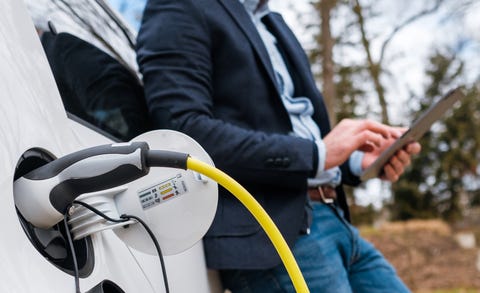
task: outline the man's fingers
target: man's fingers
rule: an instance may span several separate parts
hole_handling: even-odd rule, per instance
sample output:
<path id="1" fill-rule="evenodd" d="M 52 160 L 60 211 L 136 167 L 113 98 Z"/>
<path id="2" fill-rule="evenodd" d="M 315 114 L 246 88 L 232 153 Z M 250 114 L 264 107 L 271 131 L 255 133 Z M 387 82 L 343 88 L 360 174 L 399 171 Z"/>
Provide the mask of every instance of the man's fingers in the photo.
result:
<path id="1" fill-rule="evenodd" d="M 404 165 L 402 166 L 407 166 L 411 164 L 411 159 L 410 154 L 403 150 L 399 150 L 395 155 L 398 160 Z"/>
<path id="2" fill-rule="evenodd" d="M 364 130 L 357 135 L 355 136 L 356 144 L 356 149 L 359 149 L 369 144 L 371 145 L 375 145 L 376 147 L 380 147 L 384 139 L 381 134 L 367 130 Z"/>
<path id="3" fill-rule="evenodd" d="M 364 130 L 368 130 L 377 133 L 381 135 L 386 139 L 388 139 L 393 136 L 397 137 L 400 133 L 401 136 L 401 132 L 397 128 L 386 125 L 375 121 L 369 120 L 363 120 L 363 122 L 361 125 L 361 129 Z"/>
<path id="4" fill-rule="evenodd" d="M 405 149 L 407 153 L 411 154 L 409 155 L 414 155 L 420 153 L 421 149 L 421 145 L 417 142 L 412 142 L 407 145 Z"/>
<path id="5" fill-rule="evenodd" d="M 381 178 L 392 182 L 396 182 L 399 179 L 400 175 L 404 173 L 406 167 L 411 164 L 411 158 L 409 153 L 405 150 L 400 150 L 394 155 L 384 167 L 384 174 Z"/>
<path id="6" fill-rule="evenodd" d="M 405 127 L 390 127 L 393 129 L 392 134 L 393 138 L 397 139 L 398 138 L 404 134 L 402 133 L 404 133 L 409 129 Z"/>
<path id="7" fill-rule="evenodd" d="M 394 182 L 395 182 L 399 179 L 399 175 L 397 174 L 392 166 L 393 165 L 387 164 L 384 167 L 384 178 L 389 181 Z"/>
<path id="8" fill-rule="evenodd" d="M 367 141 L 367 142 L 359 147 L 358 150 L 360 150 L 360 151 L 368 153 L 369 152 L 373 152 L 375 148 L 375 146 L 371 143 Z"/>
<path id="9" fill-rule="evenodd" d="M 403 173 L 404 171 L 404 165 L 397 156 L 394 156 L 390 159 L 389 164 L 393 169 L 395 173 L 399 175 Z"/>

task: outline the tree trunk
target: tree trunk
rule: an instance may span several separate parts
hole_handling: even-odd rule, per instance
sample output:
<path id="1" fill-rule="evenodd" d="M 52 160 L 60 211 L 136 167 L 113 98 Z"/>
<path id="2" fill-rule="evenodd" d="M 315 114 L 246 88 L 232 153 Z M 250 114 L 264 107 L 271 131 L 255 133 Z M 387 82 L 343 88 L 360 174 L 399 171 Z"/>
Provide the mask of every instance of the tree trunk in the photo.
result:
<path id="1" fill-rule="evenodd" d="M 334 40 L 331 35 L 330 18 L 330 14 L 333 8 L 336 6 L 337 0 L 320 0 L 319 4 L 319 9 L 321 21 L 321 30 L 320 41 L 322 60 L 322 76 L 324 100 L 329 114 L 331 126 L 333 126 L 337 123 L 335 107 L 337 98 L 337 93 L 336 86 L 334 82 L 335 71 L 334 67 L 333 54 Z"/>
<path id="2" fill-rule="evenodd" d="M 387 101 L 386 103 L 384 88 L 380 80 L 381 70 L 382 72 L 381 63 L 379 62 L 375 62 L 372 57 L 370 47 L 370 42 L 366 35 L 364 18 L 359 0 L 354 0 L 353 11 L 358 19 L 358 23 L 361 34 L 361 40 L 367 57 L 368 69 L 370 75 L 374 84 L 375 90 L 377 94 L 380 106 L 381 106 L 381 119 L 384 124 L 389 124 L 389 120 L 387 108 Z"/>

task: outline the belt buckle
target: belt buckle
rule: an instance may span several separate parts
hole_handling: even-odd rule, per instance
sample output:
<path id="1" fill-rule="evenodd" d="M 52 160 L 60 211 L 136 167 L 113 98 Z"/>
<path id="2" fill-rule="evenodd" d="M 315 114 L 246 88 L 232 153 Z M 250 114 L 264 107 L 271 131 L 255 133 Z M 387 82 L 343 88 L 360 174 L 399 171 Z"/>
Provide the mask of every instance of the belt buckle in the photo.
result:
<path id="1" fill-rule="evenodd" d="M 326 197 L 322 188 L 322 186 L 318 186 L 317 188 L 318 190 L 323 203 L 328 204 L 330 204 L 334 203 L 334 199 L 332 198 L 328 198 Z"/>

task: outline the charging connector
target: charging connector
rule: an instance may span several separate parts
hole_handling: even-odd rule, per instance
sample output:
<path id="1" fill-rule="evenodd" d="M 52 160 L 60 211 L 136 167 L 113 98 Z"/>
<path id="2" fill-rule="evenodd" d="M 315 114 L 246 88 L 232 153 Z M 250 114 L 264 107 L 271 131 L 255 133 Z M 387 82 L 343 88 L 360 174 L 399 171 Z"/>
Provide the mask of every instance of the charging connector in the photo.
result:
<path id="1" fill-rule="evenodd" d="M 265 211 L 248 191 L 226 174 L 210 165 L 191 157 L 185 153 L 170 151 L 150 150 L 147 142 L 132 142 L 95 147 L 71 154 L 56 160 L 29 173 L 14 182 L 15 202 L 18 209 L 25 219 L 37 227 L 48 228 L 59 222 L 63 217 L 67 209 L 79 195 L 86 193 L 107 189 L 133 181 L 149 173 L 151 167 L 166 167 L 180 169 L 188 169 L 204 175 L 219 183 L 239 199 L 253 215 L 265 231 L 277 250 L 291 278 L 297 292 L 309 292 L 308 288 L 297 264 L 286 242 L 278 229 Z M 145 205 L 142 210 L 149 209 Z"/>
<path id="2" fill-rule="evenodd" d="M 61 220 L 67 208 L 79 195 L 112 188 L 135 180 L 148 174 L 150 166 L 161 167 L 166 167 L 186 169 L 187 154 L 169 151 L 150 151 L 147 142 L 134 142 L 130 143 L 120 143 L 89 148 L 60 158 L 28 173 L 15 181 L 14 186 L 15 204 L 25 219 L 37 227 L 44 228 L 50 228 Z"/>

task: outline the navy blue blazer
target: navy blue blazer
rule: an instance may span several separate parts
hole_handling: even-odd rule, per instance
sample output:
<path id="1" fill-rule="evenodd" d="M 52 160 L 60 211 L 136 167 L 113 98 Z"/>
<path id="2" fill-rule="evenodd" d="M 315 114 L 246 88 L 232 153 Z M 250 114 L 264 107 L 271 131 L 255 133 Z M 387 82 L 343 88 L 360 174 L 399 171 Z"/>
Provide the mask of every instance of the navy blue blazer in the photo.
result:
<path id="1" fill-rule="evenodd" d="M 307 202 L 307 178 L 315 173 L 318 160 L 316 146 L 312 141 L 290 135 L 292 131 L 292 126 L 287 112 L 281 101 L 269 56 L 255 27 L 243 6 L 238 0 L 150 0 L 147 4 L 137 42 L 138 61 L 144 81 L 147 102 L 155 127 L 172 129 L 186 133 L 200 143 L 213 159 L 217 167 L 232 176 L 251 192 L 270 215 L 284 236 L 288 244 L 292 246 L 301 232 L 308 224 L 310 211 Z M 218 208 L 213 224 L 204 239 L 207 266 L 218 269 L 262 269 L 276 266 L 281 261 L 269 239 L 256 221 L 234 196 L 220 187 Z M 295 96 L 305 96 L 311 99 L 314 109 L 313 118 L 320 128 L 323 135 L 329 132 L 330 127 L 323 99 L 315 84 L 308 59 L 301 46 L 279 14 L 271 13 L 265 17 L 264 22 L 277 39 L 295 84 Z M 344 183 L 358 184 L 358 179 L 343 164 L 342 169 Z M 339 186 L 339 203 L 348 215 L 344 193 Z"/>

